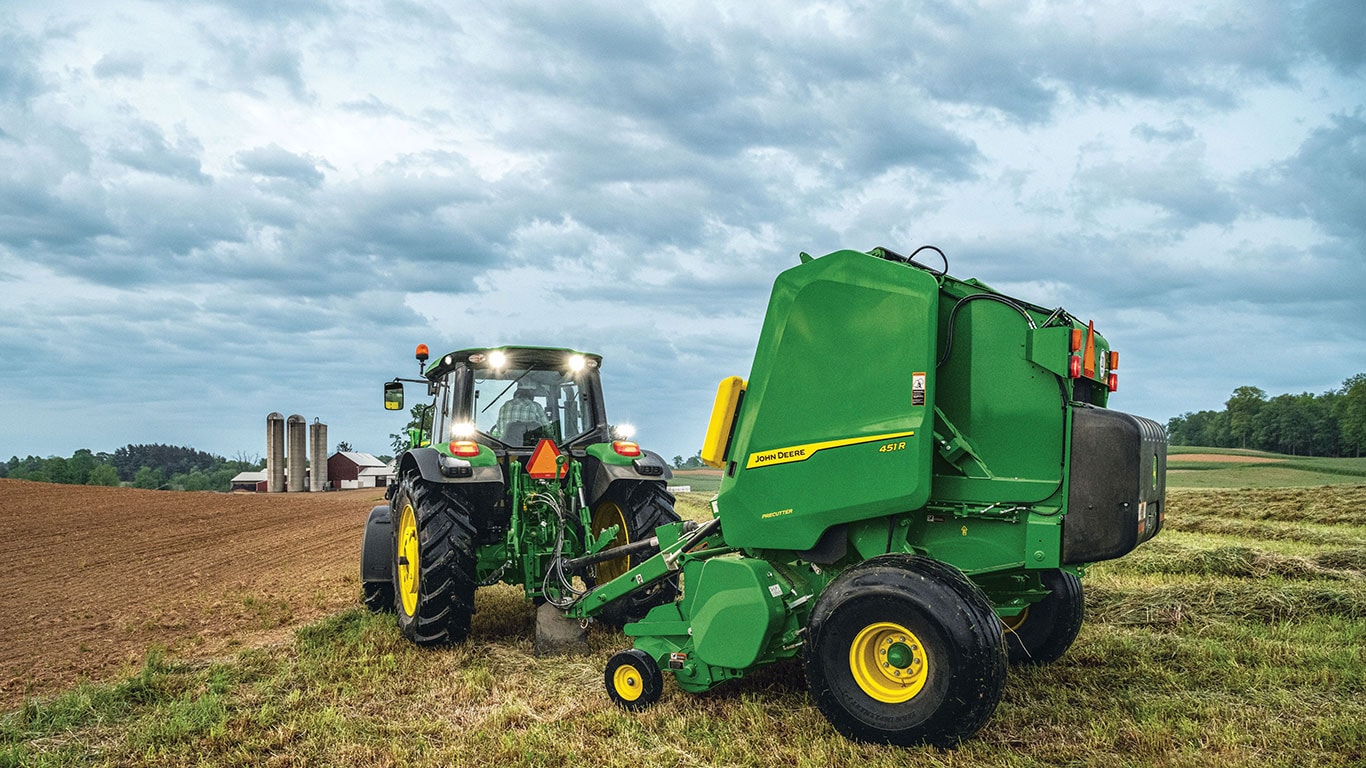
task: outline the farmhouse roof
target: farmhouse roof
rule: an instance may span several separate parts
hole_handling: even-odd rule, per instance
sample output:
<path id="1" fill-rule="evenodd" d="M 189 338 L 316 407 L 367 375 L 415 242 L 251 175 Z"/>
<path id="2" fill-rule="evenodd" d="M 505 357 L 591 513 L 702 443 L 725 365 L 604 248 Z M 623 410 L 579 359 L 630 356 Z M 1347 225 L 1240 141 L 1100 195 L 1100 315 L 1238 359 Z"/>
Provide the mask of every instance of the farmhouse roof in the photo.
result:
<path id="1" fill-rule="evenodd" d="M 373 455 L 367 453 L 355 452 L 338 452 L 338 454 L 360 467 L 382 467 L 386 465 Z"/>
<path id="2" fill-rule="evenodd" d="M 264 482 L 268 480 L 266 471 L 243 471 L 232 478 L 230 482 L 235 483 Z"/>

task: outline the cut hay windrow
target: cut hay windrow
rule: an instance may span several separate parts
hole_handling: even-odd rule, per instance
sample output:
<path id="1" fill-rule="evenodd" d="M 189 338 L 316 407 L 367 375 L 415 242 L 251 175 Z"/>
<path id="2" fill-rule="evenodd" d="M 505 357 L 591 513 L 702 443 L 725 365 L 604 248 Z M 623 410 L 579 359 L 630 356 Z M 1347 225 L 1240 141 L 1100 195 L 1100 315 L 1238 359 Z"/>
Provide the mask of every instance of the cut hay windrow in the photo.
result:
<path id="1" fill-rule="evenodd" d="M 1178 518 L 1187 514 L 1215 515 L 1227 519 L 1261 520 L 1366 526 L 1366 484 L 1318 487 L 1257 489 L 1172 489 L 1168 496 L 1168 516 Z"/>
<path id="2" fill-rule="evenodd" d="M 1108 564 L 1107 569 L 1115 573 L 1170 574 L 1201 576 L 1221 576 L 1233 578 L 1261 578 L 1276 576 L 1286 579 L 1323 579 L 1336 580 L 1361 579 L 1366 568 L 1366 549 L 1335 550 L 1308 557 L 1291 556 L 1252 547 L 1231 545 L 1206 548 L 1192 546 L 1169 539 L 1153 541 L 1126 559 Z"/>
<path id="3" fill-rule="evenodd" d="M 1282 581 L 1275 583 L 1254 580 L 1222 581 L 1206 578 L 1183 583 L 1141 586 L 1125 582 L 1123 587 L 1094 583 L 1087 584 L 1086 605 L 1088 621 L 1115 625 L 1172 627 L 1232 622 L 1255 623 L 1291 622 L 1332 616 L 1355 620 L 1366 618 L 1366 580 L 1301 582 Z"/>

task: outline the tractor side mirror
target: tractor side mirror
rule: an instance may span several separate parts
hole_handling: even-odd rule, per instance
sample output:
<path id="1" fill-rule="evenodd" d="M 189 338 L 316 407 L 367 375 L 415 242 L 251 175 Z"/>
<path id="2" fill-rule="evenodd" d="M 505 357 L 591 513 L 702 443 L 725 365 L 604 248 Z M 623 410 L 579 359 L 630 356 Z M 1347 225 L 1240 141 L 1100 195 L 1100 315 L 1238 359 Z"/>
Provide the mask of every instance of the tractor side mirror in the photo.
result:
<path id="1" fill-rule="evenodd" d="M 404 405 L 404 388 L 402 383 L 397 381 L 390 381 L 384 383 L 384 408 L 387 410 L 402 410 Z"/>

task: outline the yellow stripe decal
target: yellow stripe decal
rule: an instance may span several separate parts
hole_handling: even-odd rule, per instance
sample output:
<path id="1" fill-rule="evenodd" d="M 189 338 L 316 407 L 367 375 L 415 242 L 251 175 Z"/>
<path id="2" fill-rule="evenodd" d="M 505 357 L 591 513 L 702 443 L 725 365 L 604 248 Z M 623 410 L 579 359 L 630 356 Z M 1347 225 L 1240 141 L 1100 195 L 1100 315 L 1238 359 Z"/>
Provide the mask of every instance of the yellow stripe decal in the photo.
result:
<path id="1" fill-rule="evenodd" d="M 823 449 L 835 448 L 907 437 L 914 435 L 913 431 L 903 432 L 827 441 L 789 447 L 753 453 L 748 458 L 746 469 L 803 461 Z"/>

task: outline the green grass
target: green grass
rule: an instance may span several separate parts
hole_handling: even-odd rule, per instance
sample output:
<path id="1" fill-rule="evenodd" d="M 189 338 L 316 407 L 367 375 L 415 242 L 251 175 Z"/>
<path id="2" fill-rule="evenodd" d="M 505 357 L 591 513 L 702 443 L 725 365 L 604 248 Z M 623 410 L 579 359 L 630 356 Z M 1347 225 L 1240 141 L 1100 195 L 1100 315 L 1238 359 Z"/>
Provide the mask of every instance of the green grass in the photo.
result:
<path id="1" fill-rule="evenodd" d="M 1236 449 L 1172 446 L 1168 455 L 1220 455 L 1253 457 L 1262 460 L 1254 463 L 1236 463 L 1194 459 L 1169 459 L 1167 480 L 1169 488 L 1264 488 L 1297 486 L 1302 487 L 1336 484 L 1358 484 L 1366 482 L 1366 458 L 1336 458 L 1298 457 L 1257 451 Z"/>
<path id="2" fill-rule="evenodd" d="M 612 707 L 602 689 L 602 667 L 610 654 L 628 644 L 620 635 L 594 625 L 587 654 L 542 659 L 531 655 L 531 614 L 515 588 L 481 589 L 470 643 L 427 652 L 404 641 L 390 617 L 352 609 L 302 628 L 288 642 L 213 661 L 175 660 L 153 652 L 138 675 L 115 685 L 86 685 L 0 717 L 0 765 L 175 766 L 179 765 L 474 766 L 941 766 L 1248 766 L 1341 767 L 1366 765 L 1366 485 L 1311 489 L 1172 491 L 1164 533 L 1127 557 L 1090 567 L 1085 579 L 1088 618 L 1077 643 L 1058 663 L 1042 668 L 1011 668 L 1002 703 L 978 737 L 952 752 L 855 744 L 837 735 L 812 705 L 798 664 L 777 664 L 703 695 L 683 694 L 666 678 L 664 700 L 643 714 L 627 714 Z M 682 494 L 678 506 L 687 518 L 706 515 L 708 493 Z"/>

